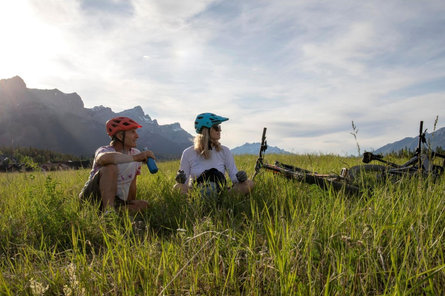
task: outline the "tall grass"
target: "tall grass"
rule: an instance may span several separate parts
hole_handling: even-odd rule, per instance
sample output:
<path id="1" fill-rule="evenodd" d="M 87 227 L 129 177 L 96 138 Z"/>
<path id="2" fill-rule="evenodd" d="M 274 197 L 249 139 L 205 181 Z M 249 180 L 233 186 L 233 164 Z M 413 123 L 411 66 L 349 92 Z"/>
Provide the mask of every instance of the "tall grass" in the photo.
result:
<path id="1" fill-rule="evenodd" d="M 219 201 L 202 200 L 196 191 L 186 198 L 171 190 L 179 161 L 158 163 L 160 170 L 157 175 L 150 175 L 146 167 L 138 180 L 138 197 L 149 201 L 150 209 L 141 215 L 131 216 L 125 213 L 103 217 L 93 205 L 80 203 L 77 196 L 88 175 L 88 170 L 45 173 L 13 173 L 0 175 L 0 295 L 305 295 L 396 295 L 443 294 L 445 285 L 444 237 L 445 227 L 445 186 L 443 180 L 433 182 L 414 179 L 377 187 L 368 195 L 352 197 L 330 190 L 322 190 L 316 186 L 292 182 L 268 172 L 257 175 L 255 191 L 250 196 L 226 195 Z M 268 156 L 269 160 L 277 160 L 320 172 L 339 172 L 340 168 L 358 164 L 359 160 L 328 155 Z M 239 168 L 253 175 L 254 155 L 235 158 Z"/>

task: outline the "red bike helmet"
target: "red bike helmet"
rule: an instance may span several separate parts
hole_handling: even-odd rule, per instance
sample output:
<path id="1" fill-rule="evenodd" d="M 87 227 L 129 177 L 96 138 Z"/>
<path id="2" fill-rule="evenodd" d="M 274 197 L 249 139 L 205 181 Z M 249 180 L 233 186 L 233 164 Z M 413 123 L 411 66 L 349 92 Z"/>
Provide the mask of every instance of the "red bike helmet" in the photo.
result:
<path id="1" fill-rule="evenodd" d="M 122 131 L 126 131 L 137 128 L 141 128 L 142 126 L 133 120 L 127 117 L 116 117 L 111 119 L 106 122 L 106 126 L 107 134 L 111 137 L 113 137 L 117 132 Z"/>

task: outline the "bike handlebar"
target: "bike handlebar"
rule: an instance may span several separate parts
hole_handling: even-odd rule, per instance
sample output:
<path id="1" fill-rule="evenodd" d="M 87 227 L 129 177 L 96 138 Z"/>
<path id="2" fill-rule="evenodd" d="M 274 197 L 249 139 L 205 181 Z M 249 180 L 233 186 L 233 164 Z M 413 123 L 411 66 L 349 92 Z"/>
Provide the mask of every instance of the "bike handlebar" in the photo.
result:
<path id="1" fill-rule="evenodd" d="M 267 149 L 267 145 L 266 134 L 267 128 L 265 127 L 264 126 L 263 130 L 261 142 L 259 152 L 258 158 L 255 165 L 255 172 L 252 178 L 252 180 L 254 179 L 263 165 L 263 157 L 264 153 Z"/>

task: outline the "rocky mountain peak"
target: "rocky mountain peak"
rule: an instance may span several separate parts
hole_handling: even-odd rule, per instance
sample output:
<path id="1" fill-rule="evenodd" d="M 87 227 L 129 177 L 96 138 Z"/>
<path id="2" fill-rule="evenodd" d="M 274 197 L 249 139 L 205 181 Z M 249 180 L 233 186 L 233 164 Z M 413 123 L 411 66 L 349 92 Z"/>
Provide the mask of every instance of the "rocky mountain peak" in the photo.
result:
<path id="1" fill-rule="evenodd" d="M 129 117 L 141 124 L 148 123 L 152 123 L 152 120 L 148 114 L 145 114 L 141 106 L 138 105 L 131 109 L 125 110 L 121 112 L 118 113 L 119 116 L 124 116 Z"/>
<path id="2" fill-rule="evenodd" d="M 20 90 L 24 90 L 26 89 L 26 85 L 22 78 L 18 76 L 14 76 L 14 77 L 7 79 L 1 79 L 0 82 L 0 89 L 5 90 L 10 92 Z"/>
<path id="3" fill-rule="evenodd" d="M 93 155 L 97 148 L 108 143 L 109 139 L 105 131 L 105 122 L 111 118 L 119 116 L 127 116 L 135 120 L 144 127 L 139 130 L 138 148 L 149 147 L 156 155 L 158 159 L 179 158 L 183 150 L 191 144 L 191 135 L 175 124 L 169 125 L 159 125 L 156 120 L 152 120 L 149 115 L 145 114 L 141 106 L 115 113 L 112 109 L 104 106 L 96 106 L 90 109 L 86 108 L 80 96 L 76 93 L 64 93 L 57 89 L 29 89 L 21 78 L 17 76 L 9 79 L 0 80 L 0 146 L 17 146 L 32 147 L 76 155 Z M 22 124 L 11 129 L 12 118 Z"/>
<path id="4" fill-rule="evenodd" d="M 29 101 L 36 102 L 58 110 L 65 113 L 75 113 L 82 112 L 84 108 L 84 104 L 80 96 L 76 93 L 64 93 L 57 89 L 48 89 L 44 90 L 36 89 L 27 89 L 28 93 L 28 97 Z"/>
<path id="5" fill-rule="evenodd" d="M 92 111 L 97 112 L 112 112 L 112 109 L 108 107 L 102 106 L 104 105 L 98 105 L 100 106 L 95 106 L 92 108 L 91 109 Z"/>

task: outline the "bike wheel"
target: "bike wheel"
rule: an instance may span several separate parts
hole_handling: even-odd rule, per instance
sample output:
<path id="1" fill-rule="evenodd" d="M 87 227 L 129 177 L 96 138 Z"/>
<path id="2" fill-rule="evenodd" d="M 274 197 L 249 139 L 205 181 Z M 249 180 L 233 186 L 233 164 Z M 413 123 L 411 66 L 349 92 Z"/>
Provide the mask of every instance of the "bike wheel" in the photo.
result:
<path id="1" fill-rule="evenodd" d="M 375 185 L 382 184 L 387 180 L 389 169 L 388 167 L 381 165 L 367 164 L 369 165 L 359 165 L 351 167 L 348 171 L 348 175 L 347 177 L 352 183 L 356 184 L 361 187 L 371 187 Z"/>

